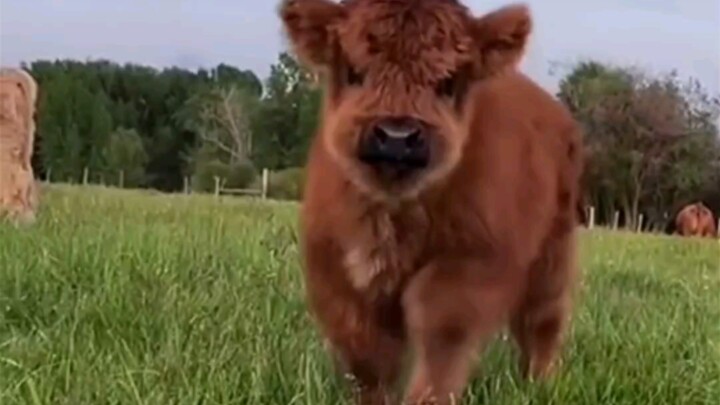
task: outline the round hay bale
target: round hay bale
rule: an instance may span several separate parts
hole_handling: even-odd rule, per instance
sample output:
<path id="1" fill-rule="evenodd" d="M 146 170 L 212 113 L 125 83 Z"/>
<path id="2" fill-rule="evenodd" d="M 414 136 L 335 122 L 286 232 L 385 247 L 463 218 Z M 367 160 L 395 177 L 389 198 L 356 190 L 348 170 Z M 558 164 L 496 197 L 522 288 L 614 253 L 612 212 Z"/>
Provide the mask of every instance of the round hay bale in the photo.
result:
<path id="1" fill-rule="evenodd" d="M 38 86 L 35 80 L 29 73 L 21 69 L 4 67 L 0 69 L 0 218 L 7 218 L 16 223 L 30 223 L 34 222 L 39 199 L 37 186 L 31 164 L 35 133 L 35 122 L 34 118 L 38 93 Z"/>

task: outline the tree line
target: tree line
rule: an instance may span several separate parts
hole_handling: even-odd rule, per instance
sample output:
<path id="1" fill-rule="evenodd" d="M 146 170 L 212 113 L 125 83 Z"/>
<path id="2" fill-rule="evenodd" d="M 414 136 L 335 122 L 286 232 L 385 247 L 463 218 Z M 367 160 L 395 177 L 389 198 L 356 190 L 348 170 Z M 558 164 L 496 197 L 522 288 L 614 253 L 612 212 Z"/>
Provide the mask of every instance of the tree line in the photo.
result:
<path id="1" fill-rule="evenodd" d="M 717 127 L 720 114 L 720 100 L 715 96 L 711 96 L 696 79 L 683 80 L 674 72 L 654 76 L 635 68 L 613 66 L 591 61 L 576 64 L 561 81 L 558 98 L 567 105 L 583 127 L 586 158 L 584 185 L 586 203 L 595 207 L 600 223 L 611 223 L 617 210 L 622 224 L 635 228 L 642 214 L 647 228 L 658 228 L 666 224 L 684 204 L 702 200 L 720 215 L 720 140 Z"/>
<path id="2" fill-rule="evenodd" d="M 227 179 L 232 185 L 241 187 L 254 180 L 258 167 L 279 170 L 302 166 L 309 139 L 314 126 L 320 98 L 309 77 L 289 55 L 283 53 L 271 68 L 271 74 L 263 83 L 253 72 L 222 64 L 212 69 L 193 71 L 174 67 L 161 70 L 134 64 L 122 65 L 104 60 L 82 62 L 72 60 L 36 61 L 24 66 L 37 80 L 40 90 L 37 117 L 37 139 L 33 165 L 39 176 L 58 181 L 80 182 L 86 169 L 96 183 L 101 177 L 105 183 L 116 183 L 121 172 L 124 185 L 130 187 L 147 187 L 165 191 L 175 191 L 183 188 L 183 178 L 189 176 L 197 189 L 209 189 L 216 175 Z"/>
<path id="3" fill-rule="evenodd" d="M 37 79 L 40 88 L 36 149 L 33 164 L 39 176 L 57 181 L 80 181 L 86 169 L 94 177 L 90 181 L 170 191 L 181 190 L 187 176 L 196 190 L 211 190 L 216 175 L 224 179 L 228 187 L 247 187 L 258 181 L 258 171 L 264 167 L 276 172 L 280 197 L 299 198 L 302 187 L 302 168 L 318 116 L 321 96 L 314 77 L 298 65 L 291 55 L 282 52 L 263 81 L 251 71 L 223 64 L 211 69 L 192 71 L 175 67 L 162 69 L 133 64 L 122 65 L 109 61 L 39 60 L 24 66 Z M 585 60 L 569 67 L 560 81 L 558 99 L 567 105 L 584 129 L 587 167 L 584 182 L 586 204 L 595 206 L 597 222 L 608 223 L 619 210 L 622 222 L 633 227 L 641 213 L 649 227 L 661 227 L 682 204 L 703 199 L 716 213 L 720 213 L 720 144 L 717 125 L 720 108 L 718 98 L 707 93 L 697 80 L 681 80 L 676 73 L 652 75 L 637 69 Z"/>

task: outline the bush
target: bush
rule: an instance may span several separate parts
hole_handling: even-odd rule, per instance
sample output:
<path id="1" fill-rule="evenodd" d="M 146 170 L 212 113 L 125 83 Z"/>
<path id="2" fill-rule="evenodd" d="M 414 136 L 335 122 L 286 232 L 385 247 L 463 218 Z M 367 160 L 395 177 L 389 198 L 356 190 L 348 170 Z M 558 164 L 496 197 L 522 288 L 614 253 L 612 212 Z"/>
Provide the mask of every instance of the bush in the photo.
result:
<path id="1" fill-rule="evenodd" d="M 258 174 L 254 165 L 250 161 L 239 162 L 229 165 L 229 172 L 226 178 L 228 180 L 225 184 L 225 188 L 248 188 L 250 184 L 254 181 Z"/>
<path id="2" fill-rule="evenodd" d="M 251 162 L 239 162 L 231 164 L 223 162 L 218 159 L 212 159 L 206 161 L 198 162 L 195 168 L 195 172 L 192 178 L 192 183 L 194 191 L 207 192 L 213 192 L 215 188 L 215 176 L 220 177 L 224 188 L 247 188 L 257 176 L 257 171 Z"/>
<path id="3" fill-rule="evenodd" d="M 285 200 L 301 200 L 305 181 L 305 173 L 304 168 L 290 168 L 270 173 L 268 181 L 268 197 L 271 198 Z M 251 187 L 260 189 L 262 180 L 259 176 L 253 183 Z"/>

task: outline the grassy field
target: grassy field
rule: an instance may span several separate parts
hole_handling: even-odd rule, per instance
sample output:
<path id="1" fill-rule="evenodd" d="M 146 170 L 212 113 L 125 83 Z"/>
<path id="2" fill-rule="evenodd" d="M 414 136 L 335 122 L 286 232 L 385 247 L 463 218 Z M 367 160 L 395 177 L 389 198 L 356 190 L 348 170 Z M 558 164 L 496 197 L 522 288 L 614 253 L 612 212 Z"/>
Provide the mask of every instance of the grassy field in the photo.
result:
<path id="1" fill-rule="evenodd" d="M 343 393 L 329 366 L 304 309 L 296 233 L 296 205 L 206 196 L 175 196 L 115 190 L 54 187 L 45 193 L 40 223 L 24 231 L 0 225 L 0 404 L 343 404 Z M 499 339 L 490 348 L 469 391 L 468 404 L 532 404 L 717 404 L 720 397 L 720 245 L 716 242 L 595 231 L 582 237 L 583 287 L 562 371 L 550 385 L 524 383 L 518 377 L 510 344 Z"/>

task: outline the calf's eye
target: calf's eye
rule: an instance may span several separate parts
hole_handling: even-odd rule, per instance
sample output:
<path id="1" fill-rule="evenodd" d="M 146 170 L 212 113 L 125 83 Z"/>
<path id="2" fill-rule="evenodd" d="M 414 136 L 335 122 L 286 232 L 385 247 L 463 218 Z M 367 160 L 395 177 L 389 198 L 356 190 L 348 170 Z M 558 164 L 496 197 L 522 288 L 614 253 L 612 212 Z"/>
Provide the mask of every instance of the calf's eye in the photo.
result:
<path id="1" fill-rule="evenodd" d="M 438 96 L 445 97 L 450 97 L 450 98 L 454 96 L 457 89 L 457 83 L 456 79 L 454 75 L 451 76 L 440 81 L 437 85 L 435 91 Z"/>
<path id="2" fill-rule="evenodd" d="M 348 85 L 354 86 L 358 86 L 362 85 L 364 80 L 364 76 L 356 70 L 349 66 L 348 66 L 346 70 L 346 81 Z"/>

